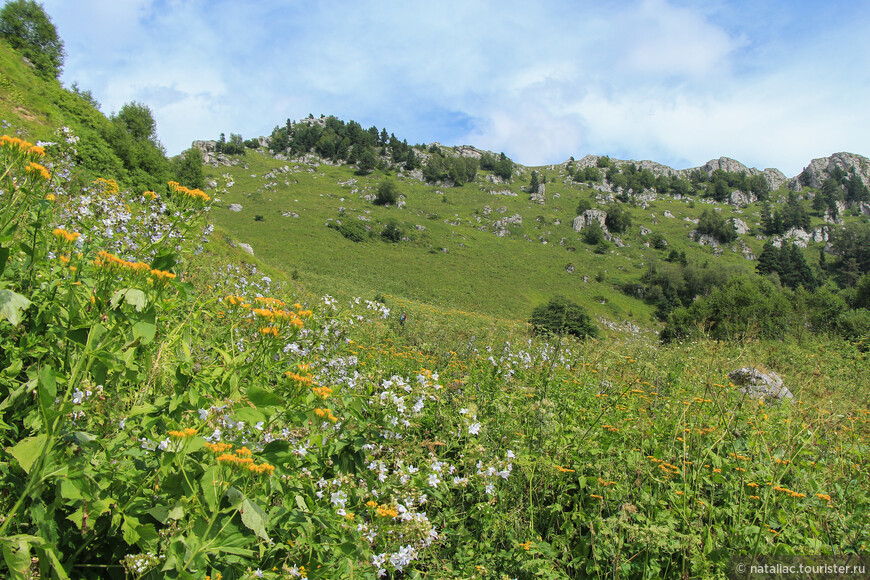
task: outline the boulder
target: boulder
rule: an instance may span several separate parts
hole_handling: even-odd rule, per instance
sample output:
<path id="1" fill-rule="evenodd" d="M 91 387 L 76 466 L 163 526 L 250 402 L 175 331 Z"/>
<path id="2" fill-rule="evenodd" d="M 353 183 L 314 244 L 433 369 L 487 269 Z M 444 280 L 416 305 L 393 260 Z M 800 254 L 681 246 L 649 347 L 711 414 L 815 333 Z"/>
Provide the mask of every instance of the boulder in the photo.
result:
<path id="1" fill-rule="evenodd" d="M 254 255 L 254 253 L 253 249 L 250 244 L 242 243 L 238 243 L 238 247 L 244 251 L 252 256 Z"/>
<path id="2" fill-rule="evenodd" d="M 729 372 L 728 377 L 734 385 L 740 387 L 739 392 L 753 399 L 768 400 L 777 402 L 787 399 L 791 400 L 795 397 L 783 384 L 782 380 L 775 372 L 763 372 L 753 367 L 745 367 Z"/>
<path id="3" fill-rule="evenodd" d="M 575 231 L 579 231 L 595 222 L 597 222 L 606 233 L 607 229 L 605 224 L 607 213 L 602 210 L 588 209 L 583 214 L 573 219 L 572 226 Z"/>
<path id="4" fill-rule="evenodd" d="M 742 220 L 737 218 L 732 218 L 732 222 L 737 233 L 741 235 L 749 233 L 750 229 L 748 225 Z"/>
<path id="5" fill-rule="evenodd" d="M 241 212 L 243 208 L 242 205 L 238 204 L 231 204 L 228 206 L 228 210 L 234 212 Z"/>

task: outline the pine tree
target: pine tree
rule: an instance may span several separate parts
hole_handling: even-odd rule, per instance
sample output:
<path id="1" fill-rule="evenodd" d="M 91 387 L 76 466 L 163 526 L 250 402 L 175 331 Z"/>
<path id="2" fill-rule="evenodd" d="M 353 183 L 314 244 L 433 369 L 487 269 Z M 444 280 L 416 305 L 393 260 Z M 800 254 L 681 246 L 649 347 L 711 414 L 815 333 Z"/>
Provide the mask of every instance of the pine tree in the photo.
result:
<path id="1" fill-rule="evenodd" d="M 531 176 L 530 185 L 529 183 L 528 192 L 534 194 L 538 192 L 539 186 L 539 181 L 537 172 L 533 170 Z"/>
<path id="2" fill-rule="evenodd" d="M 757 273 L 761 275 L 767 275 L 775 272 L 779 274 L 781 270 L 779 255 L 779 251 L 773 244 L 772 240 L 767 240 L 764 245 L 756 266 Z"/>

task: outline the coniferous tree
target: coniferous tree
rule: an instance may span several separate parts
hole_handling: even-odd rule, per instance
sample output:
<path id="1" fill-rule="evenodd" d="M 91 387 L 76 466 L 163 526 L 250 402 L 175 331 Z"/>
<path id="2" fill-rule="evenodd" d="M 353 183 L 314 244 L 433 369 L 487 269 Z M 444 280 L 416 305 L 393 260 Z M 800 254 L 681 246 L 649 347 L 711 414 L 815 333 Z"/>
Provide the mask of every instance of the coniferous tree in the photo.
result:
<path id="1" fill-rule="evenodd" d="M 537 193 L 539 186 L 539 181 L 537 172 L 533 170 L 531 176 L 530 183 L 528 187 L 528 192 L 532 194 Z"/>

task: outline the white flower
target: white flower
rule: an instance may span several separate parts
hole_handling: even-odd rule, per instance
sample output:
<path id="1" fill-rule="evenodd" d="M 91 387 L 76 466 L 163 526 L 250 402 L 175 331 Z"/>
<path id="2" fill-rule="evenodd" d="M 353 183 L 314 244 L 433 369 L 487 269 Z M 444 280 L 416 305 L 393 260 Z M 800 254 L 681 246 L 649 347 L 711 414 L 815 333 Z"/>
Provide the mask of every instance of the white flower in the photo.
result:
<path id="1" fill-rule="evenodd" d="M 261 578 L 264 576 L 263 572 L 262 570 L 258 568 L 254 573 L 256 577 Z"/>
<path id="2" fill-rule="evenodd" d="M 459 410 L 459 413 L 462 415 L 464 415 L 468 413 L 468 409 L 467 408 L 463 408 Z"/>
<path id="3" fill-rule="evenodd" d="M 433 473 L 429 475 L 428 482 L 430 486 L 435 487 L 440 483 L 440 479 L 436 473 Z"/>
<path id="4" fill-rule="evenodd" d="M 478 434 L 481 427 L 481 424 L 476 422 L 471 424 L 468 429 L 470 434 L 476 435 Z"/>
<path id="5" fill-rule="evenodd" d="M 160 442 L 160 443 L 157 448 L 158 450 L 165 451 L 169 446 L 170 442 L 169 438 L 167 438 Z"/>
<path id="6" fill-rule="evenodd" d="M 485 492 L 489 495 L 493 495 L 494 493 L 494 484 L 490 483 L 485 487 Z"/>
<path id="7" fill-rule="evenodd" d="M 334 505 L 338 505 L 343 508 L 345 507 L 347 500 L 347 494 L 343 491 L 339 491 L 331 494 L 331 503 Z"/>
<path id="8" fill-rule="evenodd" d="M 85 393 L 81 392 L 77 387 L 74 391 L 72 401 L 75 404 L 81 404 L 85 399 Z"/>
<path id="9" fill-rule="evenodd" d="M 205 420 L 208 418 L 209 410 L 200 408 L 198 411 L 200 421 L 201 420 Z"/>
<path id="10" fill-rule="evenodd" d="M 122 430 L 126 429 L 125 428 L 125 424 L 127 419 L 126 417 L 124 418 L 122 418 L 119 422 L 119 428 Z"/>
<path id="11" fill-rule="evenodd" d="M 513 451 L 511 450 L 507 450 L 507 454 L 506 455 L 507 459 L 511 459 L 515 458 L 515 455 Z"/>

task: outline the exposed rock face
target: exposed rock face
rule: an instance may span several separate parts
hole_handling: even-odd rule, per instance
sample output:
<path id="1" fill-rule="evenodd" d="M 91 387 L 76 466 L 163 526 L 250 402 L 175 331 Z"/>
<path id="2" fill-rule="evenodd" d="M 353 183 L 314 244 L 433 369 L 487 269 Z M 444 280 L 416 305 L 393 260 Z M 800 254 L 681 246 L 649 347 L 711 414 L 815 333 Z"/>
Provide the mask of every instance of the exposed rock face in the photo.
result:
<path id="1" fill-rule="evenodd" d="M 234 212 L 241 212 L 243 209 L 242 205 L 238 204 L 231 204 L 228 206 L 228 210 Z"/>
<path id="2" fill-rule="evenodd" d="M 212 166 L 228 166 L 232 165 L 232 161 L 224 155 L 216 152 L 217 141 L 212 140 L 208 141 L 192 141 L 192 148 L 197 148 L 202 152 L 203 158 L 203 163 Z"/>
<path id="3" fill-rule="evenodd" d="M 244 243 L 238 243 L 238 247 L 244 251 L 252 256 L 254 255 L 254 252 L 252 246 L 248 244 Z"/>
<path id="4" fill-rule="evenodd" d="M 543 205 L 546 201 L 545 188 L 545 184 L 539 184 L 537 190 L 531 193 L 530 197 L 530 201 Z"/>
<path id="5" fill-rule="evenodd" d="M 735 206 L 740 207 L 745 207 L 757 201 L 758 199 L 756 195 L 751 193 L 748 194 L 738 190 L 736 190 L 731 193 L 730 199 L 730 203 Z"/>
<path id="6" fill-rule="evenodd" d="M 755 368 L 746 367 L 730 372 L 727 377 L 736 385 L 740 387 L 739 392 L 745 394 L 751 398 L 777 402 L 787 399 L 794 399 L 794 395 L 784 386 L 781 378 L 774 372 L 765 373 Z"/>
<path id="7" fill-rule="evenodd" d="M 697 242 L 703 246 L 710 246 L 717 249 L 719 248 L 719 242 L 713 237 L 707 234 L 701 234 L 696 230 L 692 230 L 688 235 L 690 239 Z M 719 255 L 718 253 L 713 255 Z"/>
<path id="8" fill-rule="evenodd" d="M 583 215 L 575 217 L 571 225 L 575 231 L 579 231 L 595 222 L 597 222 L 606 233 L 607 229 L 605 223 L 607 212 L 600 210 L 590 209 L 585 211 Z"/>
<path id="9" fill-rule="evenodd" d="M 864 184 L 870 186 L 870 159 L 860 155 L 844 152 L 839 152 L 825 158 L 819 158 L 812 160 L 808 166 L 797 176 L 792 178 L 788 181 L 788 187 L 799 192 L 803 186 L 820 188 L 836 166 L 847 174 L 854 168 Z"/>
<path id="10" fill-rule="evenodd" d="M 742 220 L 737 218 L 732 218 L 732 222 L 734 226 L 737 233 L 741 235 L 749 233 L 750 229 L 748 225 Z"/>
<path id="11" fill-rule="evenodd" d="M 455 146 L 455 151 L 458 156 L 463 157 L 468 157 L 476 159 L 480 159 L 485 152 L 474 147 L 466 145 Z"/>
<path id="12" fill-rule="evenodd" d="M 815 242 L 826 242 L 829 240 L 830 230 L 829 226 L 821 226 L 815 229 L 812 233 L 812 240 Z"/>
<path id="13" fill-rule="evenodd" d="M 813 236 L 802 229 L 797 228 L 793 228 L 784 234 L 784 239 L 789 241 L 801 248 L 806 248 L 810 240 L 812 240 Z"/>

